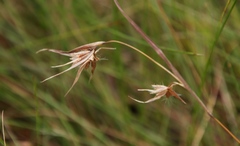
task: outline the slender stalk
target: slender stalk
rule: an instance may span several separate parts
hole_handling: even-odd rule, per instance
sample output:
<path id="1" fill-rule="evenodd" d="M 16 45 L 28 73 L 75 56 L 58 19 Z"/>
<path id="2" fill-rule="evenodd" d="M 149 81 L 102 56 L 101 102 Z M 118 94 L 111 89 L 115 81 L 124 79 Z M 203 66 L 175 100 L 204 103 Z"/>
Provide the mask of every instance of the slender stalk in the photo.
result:
<path id="1" fill-rule="evenodd" d="M 228 4 L 226 4 L 221 16 L 220 21 L 222 21 L 225 14 L 229 5 L 230 5 L 231 0 L 228 0 L 227 3 Z"/>
<path id="2" fill-rule="evenodd" d="M 111 40 L 106 42 L 107 43 L 116 43 L 124 45 L 136 51 L 144 56 L 157 65 L 168 73 L 173 77 L 179 82 L 182 87 L 183 85 L 180 79 L 176 76 L 170 71 L 159 63 L 149 56 L 143 52 L 136 48 L 130 45 L 120 41 L 115 40 Z"/>
<path id="3" fill-rule="evenodd" d="M 114 1 L 116 5 L 119 10 L 128 21 L 133 27 L 149 44 L 156 52 L 166 63 L 168 66 L 172 71 L 175 76 L 179 79 L 182 84 L 183 82 L 183 84 L 185 88 L 189 93 L 193 95 L 193 96 L 207 113 L 210 117 L 222 127 L 230 136 L 240 144 L 240 140 L 230 131 L 217 119 L 213 116 L 206 106 L 198 96 L 191 88 L 180 74 L 177 70 L 168 59 L 159 47 L 148 37 L 134 21 L 125 13 L 118 3 L 118 2 L 119 1 L 115 0 Z M 226 22 L 225 21 L 219 32 L 217 35 L 216 40 L 218 40 L 220 34 Z M 216 41 L 214 41 L 213 46 L 215 46 Z M 209 65 L 209 61 L 208 60 L 207 66 Z M 211 58 L 211 53 L 210 56 L 209 58 Z M 234 6 L 235 4 L 235 3 L 233 4 Z M 236 2 L 236 0 L 234 1 Z"/>
<path id="4" fill-rule="evenodd" d="M 3 140 L 4 146 L 6 146 L 5 136 L 4 125 L 4 111 L 2 111 L 2 128 Z"/>

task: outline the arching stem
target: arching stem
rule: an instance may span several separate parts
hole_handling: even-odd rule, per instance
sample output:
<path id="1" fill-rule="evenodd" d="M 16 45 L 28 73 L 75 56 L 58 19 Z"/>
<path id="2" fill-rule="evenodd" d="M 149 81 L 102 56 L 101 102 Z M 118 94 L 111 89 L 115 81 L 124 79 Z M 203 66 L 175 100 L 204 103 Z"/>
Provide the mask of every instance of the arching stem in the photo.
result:
<path id="1" fill-rule="evenodd" d="M 174 78 L 181 84 L 182 87 L 183 85 L 180 79 L 176 76 L 170 71 L 162 65 L 146 54 L 138 49 L 130 45 L 120 41 L 115 40 L 111 40 L 104 43 L 116 43 L 121 44 L 130 48 L 136 51 L 144 56 L 157 65 L 168 73 Z"/>

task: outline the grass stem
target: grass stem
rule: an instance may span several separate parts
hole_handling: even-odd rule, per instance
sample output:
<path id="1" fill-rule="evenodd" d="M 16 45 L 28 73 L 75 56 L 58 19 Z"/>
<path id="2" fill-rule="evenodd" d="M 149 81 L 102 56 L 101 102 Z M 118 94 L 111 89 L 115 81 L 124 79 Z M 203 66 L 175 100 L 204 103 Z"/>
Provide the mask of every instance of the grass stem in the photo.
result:
<path id="1" fill-rule="evenodd" d="M 120 41 L 115 40 L 111 40 L 106 42 L 107 43 L 116 43 L 124 45 L 136 51 L 141 54 L 147 58 L 155 64 L 161 68 L 168 73 L 173 77 L 180 83 L 181 83 L 182 87 L 183 85 L 180 79 L 176 76 L 170 71 L 162 65 L 146 54 L 140 50 L 130 45 Z"/>
<path id="2" fill-rule="evenodd" d="M 4 146 L 6 146 L 5 134 L 4 127 L 4 111 L 2 111 L 2 128 L 3 140 Z"/>

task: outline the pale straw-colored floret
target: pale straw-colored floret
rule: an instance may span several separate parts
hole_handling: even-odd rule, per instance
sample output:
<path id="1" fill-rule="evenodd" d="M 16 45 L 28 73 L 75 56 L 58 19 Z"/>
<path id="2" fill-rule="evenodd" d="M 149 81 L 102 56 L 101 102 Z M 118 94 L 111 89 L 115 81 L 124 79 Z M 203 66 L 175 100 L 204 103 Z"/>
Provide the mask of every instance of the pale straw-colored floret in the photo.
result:
<path id="1" fill-rule="evenodd" d="M 131 97 L 130 98 L 137 102 L 142 103 L 149 103 L 159 99 L 163 97 L 164 96 L 166 96 L 168 99 L 171 95 L 172 96 L 180 100 L 185 104 L 187 103 L 172 89 L 174 85 L 180 85 L 179 83 L 173 82 L 175 83 L 168 85 L 170 86 L 160 85 L 152 85 L 152 88 L 154 89 L 138 89 L 138 91 L 146 91 L 150 93 L 151 94 L 156 94 L 155 97 L 146 101 L 141 101 Z"/>
<path id="2" fill-rule="evenodd" d="M 80 76 L 83 69 L 88 68 L 90 65 L 92 68 L 91 73 L 93 74 L 96 67 L 96 62 L 103 59 L 98 58 L 96 55 L 96 53 L 100 51 L 102 49 L 107 49 L 111 50 L 116 48 L 98 47 L 106 43 L 103 41 L 98 41 L 100 42 L 96 42 L 84 45 L 76 48 L 70 51 L 64 51 L 53 49 L 42 49 L 37 52 L 38 53 L 44 51 L 48 51 L 56 53 L 61 55 L 68 56 L 69 56 L 71 61 L 68 62 L 64 64 L 53 66 L 52 67 L 52 68 L 56 68 L 65 66 L 71 64 L 72 64 L 72 66 L 65 70 L 59 73 L 49 77 L 42 81 L 43 82 L 44 82 L 55 77 L 64 73 L 74 68 L 79 67 L 77 74 L 74 81 L 72 85 L 65 95 L 66 96 L 76 83 L 78 80 Z"/>

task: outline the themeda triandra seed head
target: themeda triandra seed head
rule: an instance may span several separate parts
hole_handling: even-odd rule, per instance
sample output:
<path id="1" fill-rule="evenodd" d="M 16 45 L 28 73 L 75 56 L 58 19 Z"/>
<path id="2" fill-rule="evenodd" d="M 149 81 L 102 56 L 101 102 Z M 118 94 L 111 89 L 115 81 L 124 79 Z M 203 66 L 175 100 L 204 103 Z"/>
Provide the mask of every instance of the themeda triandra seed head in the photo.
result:
<path id="1" fill-rule="evenodd" d="M 68 56 L 69 56 L 71 61 L 68 62 L 64 64 L 53 66 L 51 67 L 53 68 L 62 67 L 67 65 L 72 64 L 69 68 L 44 80 L 41 82 L 44 82 L 55 77 L 68 71 L 74 68 L 79 67 L 77 74 L 74 81 L 72 85 L 65 95 L 66 96 L 76 83 L 78 80 L 83 70 L 89 68 L 89 66 L 92 68 L 91 73 L 93 74 L 96 67 L 96 62 L 100 60 L 102 60 L 96 56 L 97 52 L 98 52 L 102 49 L 107 49 L 111 50 L 116 48 L 98 47 L 106 43 L 103 41 L 99 41 L 97 42 L 96 42 L 80 46 L 69 51 L 65 51 L 53 49 L 42 49 L 37 52 L 38 53 L 44 51 L 48 51 L 56 53 L 61 55 Z"/>
<path id="2" fill-rule="evenodd" d="M 152 88 L 154 89 L 138 89 L 138 91 L 147 91 L 151 94 L 156 94 L 155 97 L 146 101 L 141 101 L 131 97 L 130 98 L 137 102 L 142 103 L 149 103 L 159 99 L 164 96 L 166 96 L 168 99 L 171 95 L 172 96 L 178 99 L 184 103 L 185 104 L 187 103 L 173 90 L 173 86 L 178 85 L 180 84 L 175 82 L 169 85 L 170 86 L 160 85 L 152 85 Z"/>

